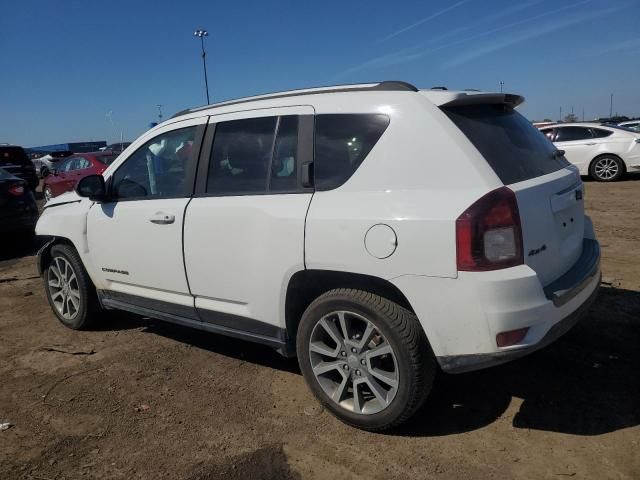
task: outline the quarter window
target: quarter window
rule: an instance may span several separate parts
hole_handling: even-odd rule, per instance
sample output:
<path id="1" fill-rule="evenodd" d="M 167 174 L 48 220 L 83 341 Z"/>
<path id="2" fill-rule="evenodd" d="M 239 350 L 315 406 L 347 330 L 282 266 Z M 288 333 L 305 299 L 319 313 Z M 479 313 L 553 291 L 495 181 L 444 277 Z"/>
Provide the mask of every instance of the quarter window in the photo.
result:
<path id="1" fill-rule="evenodd" d="M 592 130 L 595 138 L 602 138 L 610 136 L 613 132 L 608 130 L 593 128 Z"/>
<path id="2" fill-rule="evenodd" d="M 349 179 L 364 160 L 389 125 L 389 117 L 382 114 L 323 114 L 315 116 L 315 149 L 314 172 L 315 186 L 317 190 L 327 190 L 339 187 Z"/>
<path id="3" fill-rule="evenodd" d="M 121 165 L 113 176 L 112 187 L 113 195 L 119 199 L 133 198 L 174 197 L 187 196 L 191 186 L 187 184 L 187 172 L 192 161 L 194 153 L 192 149 L 196 131 L 196 126 L 175 130 L 159 135 L 142 146 Z"/>
<path id="4" fill-rule="evenodd" d="M 592 138 L 592 135 L 590 129 L 581 127 L 561 127 L 557 128 L 557 132 L 555 142 L 560 142 L 582 140 Z"/>

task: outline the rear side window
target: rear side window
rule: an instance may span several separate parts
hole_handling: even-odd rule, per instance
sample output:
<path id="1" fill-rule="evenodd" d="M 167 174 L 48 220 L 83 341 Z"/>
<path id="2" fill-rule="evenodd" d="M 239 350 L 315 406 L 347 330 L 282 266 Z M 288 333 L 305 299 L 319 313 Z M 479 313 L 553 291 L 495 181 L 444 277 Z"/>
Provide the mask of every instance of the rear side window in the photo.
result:
<path id="1" fill-rule="evenodd" d="M 0 147 L 0 166 L 13 165 L 26 165 L 31 163 L 26 153 L 22 147 L 14 146 Z"/>
<path id="2" fill-rule="evenodd" d="M 484 104 L 441 108 L 444 112 L 475 146 L 505 185 L 515 183 L 551 173 L 570 165 L 564 157 L 554 158 L 553 153 L 556 149 L 553 144 L 524 117 L 512 108 L 497 104 Z"/>
<path id="3" fill-rule="evenodd" d="M 99 162 L 105 165 L 110 165 L 117 157 L 117 155 L 102 155 L 94 157 L 99 161 Z"/>
<path id="4" fill-rule="evenodd" d="M 557 129 L 556 142 L 573 141 L 588 139 L 593 137 L 590 129 L 582 127 L 561 127 Z"/>
<path id="5" fill-rule="evenodd" d="M 594 137 L 597 138 L 602 138 L 610 136 L 613 132 L 612 131 L 601 129 L 595 128 L 593 129 L 592 129 Z"/>
<path id="6" fill-rule="evenodd" d="M 314 178 L 316 190 L 328 190 L 339 187 L 349 179 L 360 165 L 385 131 L 389 124 L 389 116 L 381 114 L 321 114 L 315 116 L 315 145 Z"/>
<path id="7" fill-rule="evenodd" d="M 215 136 L 211 156 L 211 161 L 208 174 L 207 193 L 238 195 L 256 193 L 265 193 L 267 189 L 268 170 L 273 146 L 277 117 L 262 117 L 222 122 L 216 124 Z"/>

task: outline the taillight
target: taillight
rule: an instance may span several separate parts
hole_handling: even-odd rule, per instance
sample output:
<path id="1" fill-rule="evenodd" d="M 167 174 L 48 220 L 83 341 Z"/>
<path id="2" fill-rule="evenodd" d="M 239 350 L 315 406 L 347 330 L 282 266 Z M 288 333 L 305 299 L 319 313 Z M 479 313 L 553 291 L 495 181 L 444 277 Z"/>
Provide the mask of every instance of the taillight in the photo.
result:
<path id="1" fill-rule="evenodd" d="M 25 190 L 24 186 L 21 184 L 13 184 L 8 190 L 9 193 L 15 196 L 20 196 L 24 194 Z"/>
<path id="2" fill-rule="evenodd" d="M 506 187 L 501 187 L 483 196 L 458 217 L 456 224 L 457 269 L 461 271 L 486 271 L 510 267 L 523 264 L 523 254 L 521 225 L 515 193 Z"/>

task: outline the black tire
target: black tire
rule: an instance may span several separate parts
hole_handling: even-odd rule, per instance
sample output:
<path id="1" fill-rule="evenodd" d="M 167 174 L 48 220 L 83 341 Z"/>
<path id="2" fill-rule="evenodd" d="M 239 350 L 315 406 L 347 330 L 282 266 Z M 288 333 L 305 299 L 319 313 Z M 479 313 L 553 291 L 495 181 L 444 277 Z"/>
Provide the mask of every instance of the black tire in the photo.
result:
<path id="1" fill-rule="evenodd" d="M 63 244 L 53 245 L 50 251 L 50 259 L 43 272 L 43 279 L 48 301 L 54 313 L 61 323 L 67 327 L 75 330 L 88 329 L 96 322 L 100 308 L 95 289 L 87 273 L 77 252 L 73 247 Z M 55 296 L 57 289 L 52 287 L 49 280 L 55 280 L 56 274 L 52 270 L 56 268 L 60 271 L 61 267 L 56 267 L 56 262 L 64 266 L 64 260 L 73 271 L 76 281 L 70 282 L 80 295 L 76 298 L 77 308 L 70 306 L 71 302 L 67 305 L 67 317 L 59 309 L 59 305 L 55 303 L 59 301 L 60 296 Z M 69 279 L 73 276 L 68 274 Z"/>
<path id="2" fill-rule="evenodd" d="M 620 158 L 614 155 L 607 155 L 609 154 L 596 157 L 591 163 L 589 169 L 590 177 L 599 182 L 612 182 L 620 180 L 625 173 L 625 164 Z"/>
<path id="3" fill-rule="evenodd" d="M 43 197 L 45 201 L 49 201 L 53 196 L 50 188 L 48 186 L 43 188 Z"/>
<path id="4" fill-rule="evenodd" d="M 347 424 L 367 431 L 381 431 L 393 428 L 408 420 L 422 405 L 431 391 L 436 370 L 436 361 L 426 337 L 415 314 L 384 298 L 365 291 L 350 289 L 336 289 L 325 293 L 312 302 L 302 316 L 297 335 L 297 355 L 301 370 L 307 383 L 318 400 L 334 415 Z M 397 361 L 397 387 L 395 395 L 388 405 L 376 413 L 364 414 L 349 410 L 334 401 L 323 389 L 313 370 L 310 348 L 312 333 L 320 320 L 336 311 L 347 311 L 363 317 L 373 325 L 390 345 Z"/>
<path id="5" fill-rule="evenodd" d="M 40 171 L 40 176 L 41 178 L 45 178 L 49 173 L 49 171 L 47 167 L 42 167 Z"/>

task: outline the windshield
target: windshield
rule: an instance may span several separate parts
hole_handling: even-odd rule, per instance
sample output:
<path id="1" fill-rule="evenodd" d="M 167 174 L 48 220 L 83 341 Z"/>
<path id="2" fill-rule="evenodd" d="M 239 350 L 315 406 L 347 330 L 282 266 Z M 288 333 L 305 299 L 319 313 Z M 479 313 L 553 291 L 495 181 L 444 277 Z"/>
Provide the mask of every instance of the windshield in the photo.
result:
<path id="1" fill-rule="evenodd" d="M 483 104 L 441 108 L 446 114 L 475 146 L 505 185 L 515 183 L 551 173 L 570 165 L 565 158 L 553 154 L 557 150 L 549 140 L 523 116 L 510 107 L 500 104 Z"/>

